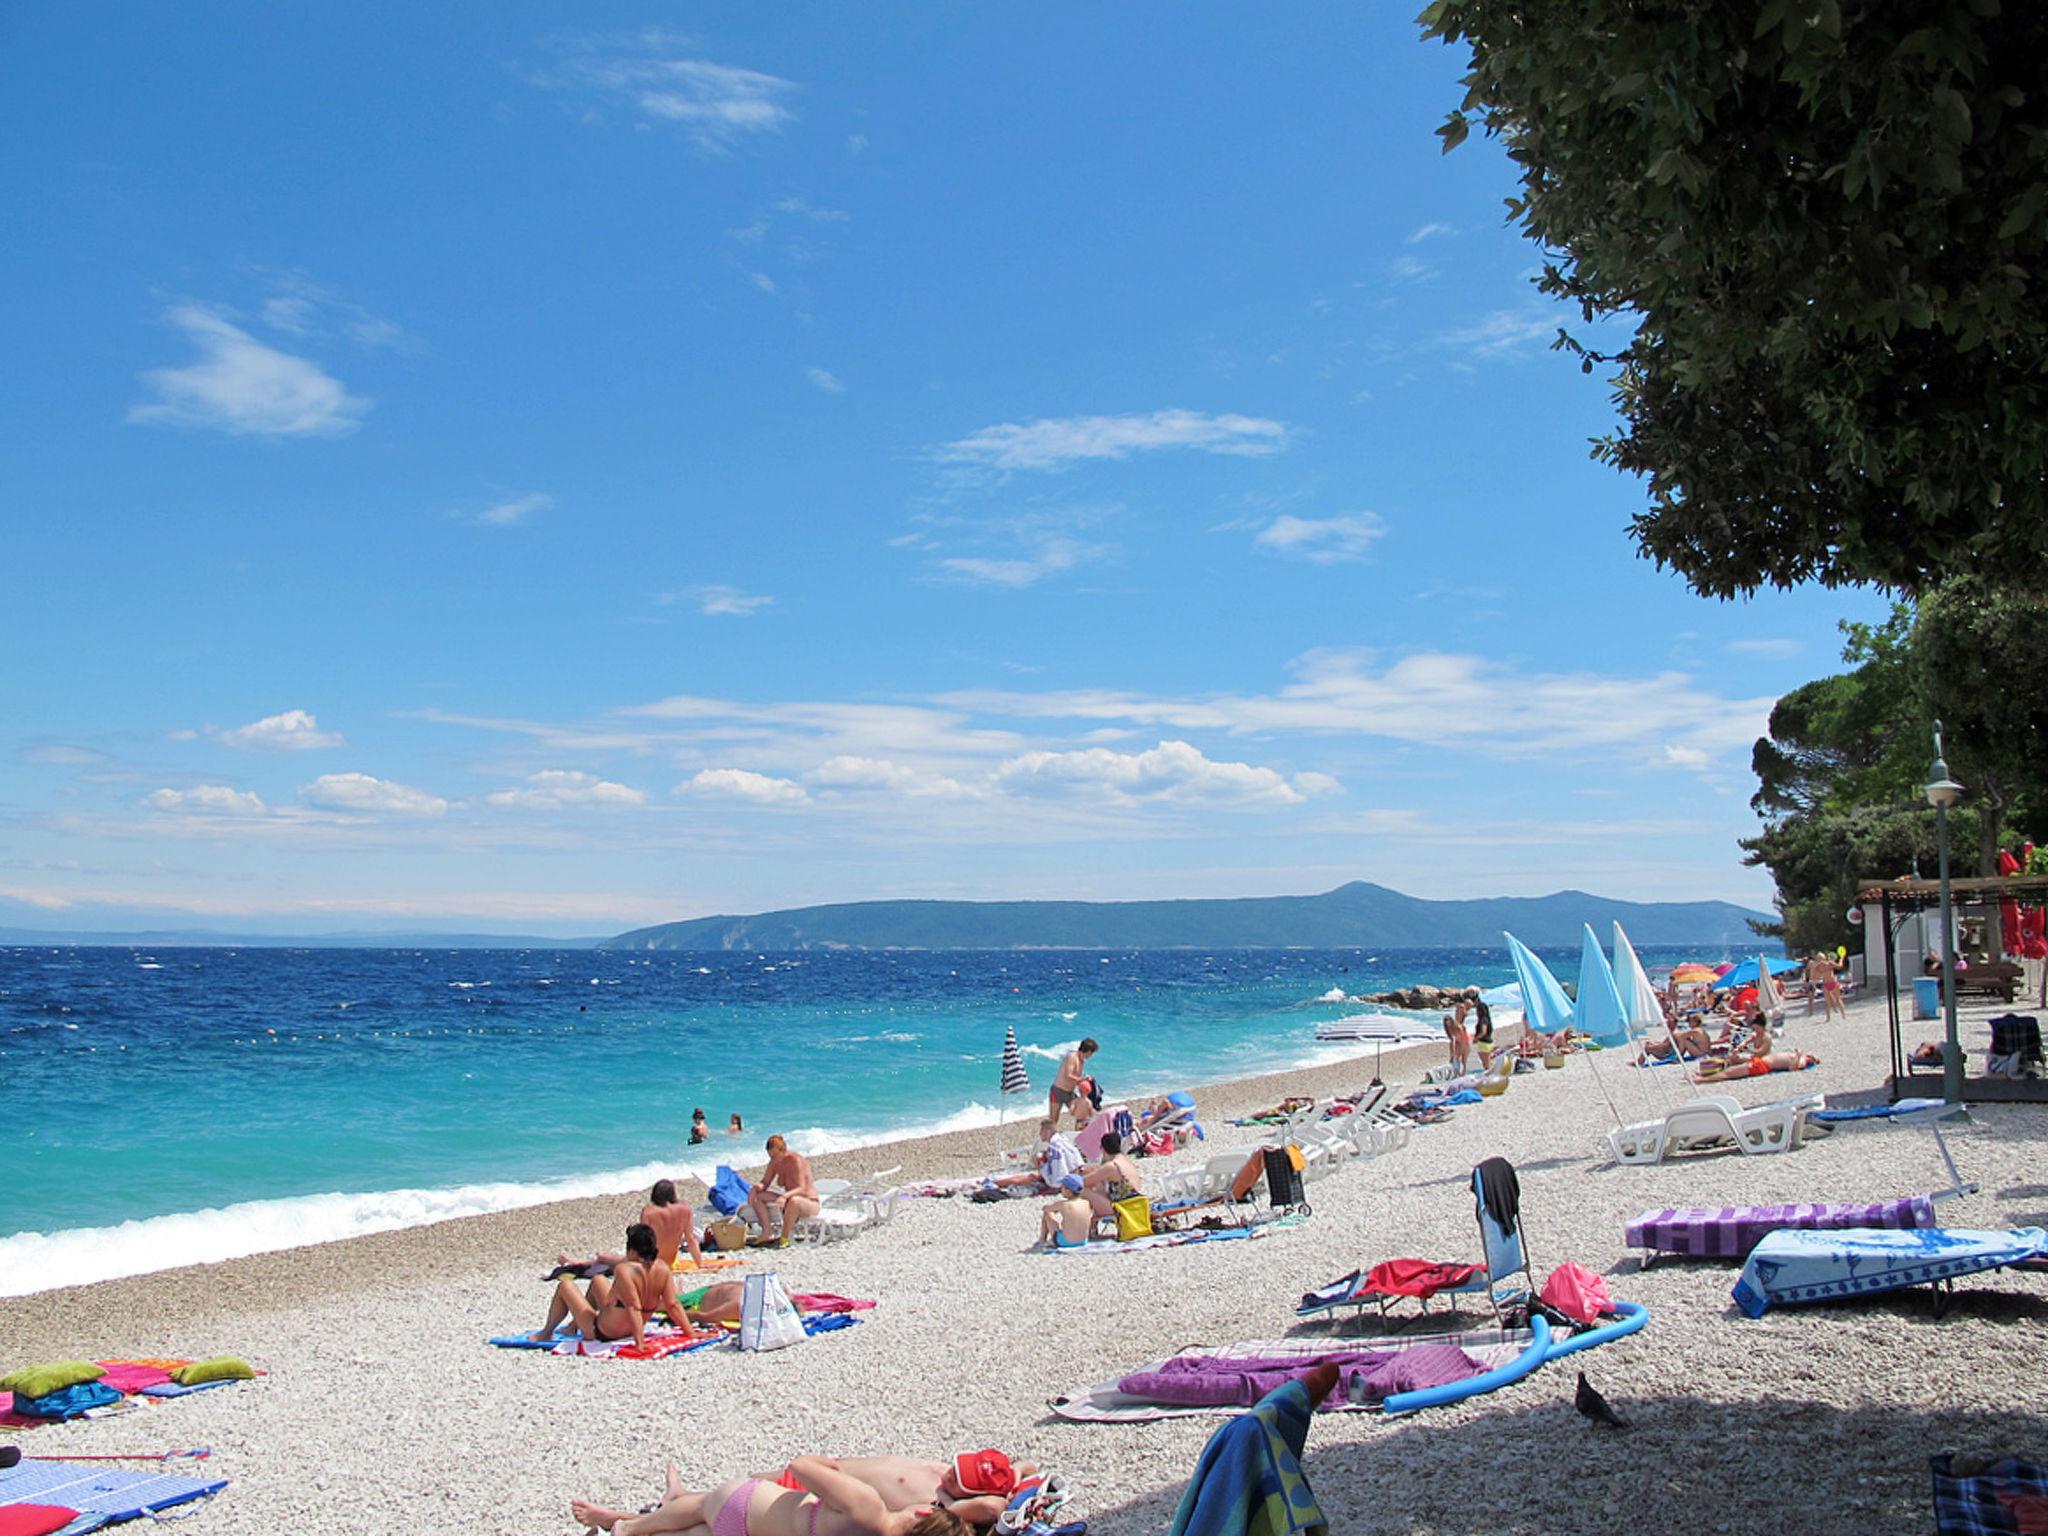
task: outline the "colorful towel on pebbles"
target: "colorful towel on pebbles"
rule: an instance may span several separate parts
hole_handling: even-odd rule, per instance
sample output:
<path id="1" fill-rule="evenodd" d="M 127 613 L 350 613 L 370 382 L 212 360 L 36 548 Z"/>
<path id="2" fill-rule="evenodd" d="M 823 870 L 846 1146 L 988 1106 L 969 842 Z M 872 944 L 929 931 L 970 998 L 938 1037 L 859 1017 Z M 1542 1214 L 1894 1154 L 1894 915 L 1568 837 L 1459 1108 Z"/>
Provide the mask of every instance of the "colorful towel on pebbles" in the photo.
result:
<path id="1" fill-rule="evenodd" d="M 2036 1227 L 2002 1231 L 1936 1227 L 1916 1230 L 1847 1229 L 1834 1231 L 1776 1231 L 1763 1238 L 1752 1251 L 1732 1294 L 1737 1306 L 1750 1318 L 1760 1317 L 1773 1304 L 1808 1304 L 1937 1283 L 1997 1268 L 2034 1263 L 2048 1250 L 2048 1232 Z"/>
<path id="2" fill-rule="evenodd" d="M 2015 1458 L 2002 1459 L 1966 1471 L 1957 1469 L 1955 1455 L 1943 1454 L 1931 1458 L 1936 1536 L 2018 1536 L 2043 1529 L 2048 1520 L 2048 1466 Z"/>
<path id="3" fill-rule="evenodd" d="M 119 1395 L 120 1400 L 67 1412 L 37 1414 L 17 1411 L 14 1394 L 0 1391 L 0 1427 L 33 1428 L 71 1418 L 92 1416 L 135 1406 L 131 1399 L 142 1397 L 165 1399 L 237 1383 L 225 1379 L 186 1387 L 170 1379 L 173 1371 L 193 1363 L 182 1359 L 101 1360 L 102 1373 L 97 1383 Z"/>
<path id="4" fill-rule="evenodd" d="M 1902 1229 L 1930 1228 L 1937 1222 L 1933 1199 L 1923 1195 L 1869 1203 L 1834 1203 L 1708 1208 L 1662 1208 L 1643 1212 L 1625 1227 L 1625 1241 L 1631 1247 L 1691 1257 L 1743 1260 L 1770 1233 L 1781 1230 Z"/>
<path id="5" fill-rule="evenodd" d="M 1301 1224 L 1306 1219 L 1299 1216 L 1282 1216 L 1245 1227 L 1214 1229 L 1201 1229 L 1169 1233 L 1158 1233 L 1121 1242 L 1103 1240 L 1076 1247 L 1048 1247 L 1037 1251 L 1064 1256 L 1102 1255 L 1187 1246 L 1197 1243 L 1259 1239 Z"/>
<path id="6" fill-rule="evenodd" d="M 76 1536 L 104 1525 L 137 1518 L 217 1493 L 226 1486 L 226 1479 L 209 1480 L 167 1473 L 119 1470 L 25 1457 L 17 1466 L 0 1472 L 0 1518 L 11 1508 L 56 1506 L 77 1512 L 74 1519 L 58 1528 L 59 1536 Z"/>
<path id="7" fill-rule="evenodd" d="M 724 1345 L 737 1348 L 736 1330 L 726 1329 L 709 1332 L 672 1329 L 648 1329 L 643 1345 L 635 1346 L 631 1340 L 587 1340 L 573 1333 L 540 1340 L 525 1334 L 493 1337 L 486 1341 L 493 1347 L 522 1350 L 543 1350 L 559 1356 L 624 1359 L 661 1359 Z M 851 1313 L 874 1308 L 876 1302 L 831 1296 L 800 1296 L 795 1298 L 807 1336 L 844 1330 L 861 1321 Z M 825 1302 L 826 1309 L 805 1310 L 804 1303 L 813 1300 Z"/>

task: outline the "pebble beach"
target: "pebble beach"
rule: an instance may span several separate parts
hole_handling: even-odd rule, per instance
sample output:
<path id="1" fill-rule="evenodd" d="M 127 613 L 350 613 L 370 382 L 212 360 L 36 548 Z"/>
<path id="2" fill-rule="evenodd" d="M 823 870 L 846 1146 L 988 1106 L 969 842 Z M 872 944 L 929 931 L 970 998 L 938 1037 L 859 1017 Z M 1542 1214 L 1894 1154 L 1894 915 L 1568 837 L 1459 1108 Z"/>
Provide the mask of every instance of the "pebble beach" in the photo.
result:
<path id="1" fill-rule="evenodd" d="M 749 1257 L 798 1290 L 876 1299 L 858 1326 L 764 1356 L 721 1349 L 654 1361 L 574 1359 L 487 1347 L 485 1338 L 539 1325 L 554 1254 L 616 1245 L 644 1190 L 556 1204 L 0 1301 L 0 1365 L 56 1358 L 242 1355 L 267 1374 L 255 1382 L 95 1420 L 4 1434 L 32 1455 L 102 1455 L 206 1445 L 230 1488 L 190 1516 L 193 1536 L 443 1528 L 510 1533 L 568 1533 L 574 1496 L 633 1508 L 657 1496 L 666 1462 L 697 1488 L 807 1452 L 949 1454 L 991 1444 L 1060 1472 L 1075 1491 L 1067 1513 L 1103 1536 L 1161 1532 L 1215 1419 L 1082 1426 L 1053 1419 L 1046 1402 L 1189 1345 L 1290 1336 L 1300 1293 L 1349 1270 L 1397 1255 L 1477 1261 L 1469 1172 L 1481 1158 L 1503 1154 L 1517 1165 L 1526 1238 L 1538 1281 L 1568 1258 L 1606 1277 L 1614 1296 L 1649 1308 L 1646 1329 L 1489 1395 L 1393 1421 L 1368 1412 L 1318 1416 L 1305 1466 L 1333 1531 L 1608 1533 L 1648 1521 L 1660 1530 L 1824 1532 L 1927 1528 L 1927 1456 L 1943 1449 L 2040 1455 L 2048 1445 L 2037 1371 L 2048 1336 L 2048 1284 L 2003 1271 L 1962 1281 L 1946 1317 L 1934 1317 L 1925 1290 L 1743 1319 L 1729 1300 L 1734 1266 L 1665 1259 L 1646 1271 L 1623 1242 L 1624 1223 L 1648 1206 L 1876 1198 L 1926 1192 L 1947 1183 L 1933 1140 L 1920 1129 L 1846 1127 L 1783 1156 L 1691 1153 L 1651 1168 L 1610 1166 L 1594 1139 L 1614 1122 L 1606 1098 L 1641 1119 L 1655 1103 L 1618 1051 L 1515 1077 L 1508 1092 L 1312 1185 L 1313 1217 L 1260 1240 L 1082 1257 L 1031 1253 L 1040 1202 L 917 1198 L 886 1225 L 847 1240 Z M 1982 1192 L 1943 1205 L 1946 1225 L 1997 1227 L 2048 1224 L 2047 1127 L 2029 1106 L 1989 1105 L 1944 1132 L 1964 1176 Z M 1818 1069 L 1722 1086 L 1745 1103 L 1822 1091 L 1841 1101 L 1880 1101 L 1890 1058 L 1882 997 L 1859 999 L 1844 1022 L 1793 1017 L 1784 1043 L 1820 1055 Z M 816 1159 L 816 1173 L 907 1181 L 987 1172 L 1002 1141 L 985 1128 Z M 1350 1062 L 1202 1088 L 1196 1098 L 1212 1149 L 1258 1138 L 1227 1122 L 1288 1095 L 1356 1093 L 1374 1073 L 1370 1054 Z M 1571 1403 L 1579 1365 L 1631 1426 L 1618 1432 L 1588 1423 Z M 1434 1046 L 1383 1057 L 1379 1071 L 1398 1091 L 1443 1057 Z M 1174 1163 L 1145 1163 L 1148 1185 Z"/>

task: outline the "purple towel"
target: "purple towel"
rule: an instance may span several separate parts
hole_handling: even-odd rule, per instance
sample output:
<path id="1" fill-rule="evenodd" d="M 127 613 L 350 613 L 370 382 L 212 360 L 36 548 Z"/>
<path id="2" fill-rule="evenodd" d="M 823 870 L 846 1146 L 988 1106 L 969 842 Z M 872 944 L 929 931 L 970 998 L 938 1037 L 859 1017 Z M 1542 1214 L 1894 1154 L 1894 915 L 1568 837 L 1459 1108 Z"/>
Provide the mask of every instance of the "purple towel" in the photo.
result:
<path id="1" fill-rule="evenodd" d="M 1490 1368 L 1453 1345 L 1431 1345 L 1393 1351 L 1334 1350 L 1311 1356 L 1245 1357 L 1183 1356 L 1163 1361 L 1157 1370 L 1134 1373 L 1118 1381 L 1120 1392 L 1171 1406 L 1250 1406 L 1289 1381 L 1298 1379 L 1319 1364 L 1332 1363 L 1339 1366 L 1347 1396 L 1354 1401 L 1374 1401 L 1394 1393 L 1465 1380 Z"/>
<path id="2" fill-rule="evenodd" d="M 1869 1203 L 1798 1204 L 1740 1207 L 1647 1210 L 1626 1226 L 1626 1241 L 1629 1246 L 1695 1257 L 1743 1260 L 1769 1232 L 1784 1230 L 1838 1230 L 1847 1228 L 1916 1229 L 1935 1226 L 1933 1200 L 1923 1195 Z"/>

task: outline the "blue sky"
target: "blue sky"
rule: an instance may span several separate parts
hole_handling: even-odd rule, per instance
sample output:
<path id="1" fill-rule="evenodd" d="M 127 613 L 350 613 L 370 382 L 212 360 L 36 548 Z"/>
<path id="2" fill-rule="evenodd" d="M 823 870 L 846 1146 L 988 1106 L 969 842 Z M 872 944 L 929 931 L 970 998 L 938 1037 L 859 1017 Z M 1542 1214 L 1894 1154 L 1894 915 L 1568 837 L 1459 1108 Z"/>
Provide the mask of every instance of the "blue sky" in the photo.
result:
<path id="1" fill-rule="evenodd" d="M 1119 898 L 1305 892 L 1361 877 L 1433 897 L 1587 889 L 1626 897 L 1768 899 L 1733 843 L 1750 828 L 1748 749 L 1779 692 L 1836 666 L 1836 620 L 1879 613 L 1871 594 L 1807 591 L 1715 605 L 1636 557 L 1625 530 L 1642 492 L 1586 455 L 1613 417 L 1605 383 L 1546 347 L 1565 315 L 1530 288 L 1538 252 L 1502 223 L 1512 168 L 1490 143 L 1438 153 L 1462 60 L 1420 39 L 1402 7 L 617 7 L 593 30 L 554 6 L 148 8 L 45 2 L 0 17 L 0 148 L 15 209 L 9 367 L 0 373 L 0 509 L 10 574 L 0 624 L 0 922 L 26 926 L 479 927 L 582 934 L 675 917 L 878 896 Z"/>

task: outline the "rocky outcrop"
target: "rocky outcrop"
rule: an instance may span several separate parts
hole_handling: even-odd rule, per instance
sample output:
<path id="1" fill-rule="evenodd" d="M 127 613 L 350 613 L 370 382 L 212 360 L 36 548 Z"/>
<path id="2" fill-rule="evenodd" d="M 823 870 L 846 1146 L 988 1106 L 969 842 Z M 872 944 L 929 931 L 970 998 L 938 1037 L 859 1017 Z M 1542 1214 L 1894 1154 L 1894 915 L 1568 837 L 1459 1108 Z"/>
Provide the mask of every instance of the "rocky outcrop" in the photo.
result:
<path id="1" fill-rule="evenodd" d="M 1476 1001 L 1482 990 L 1476 986 L 1445 988 L 1424 984 L 1361 997 L 1357 1001 L 1413 1012 L 1452 1012 L 1460 1001 Z"/>

